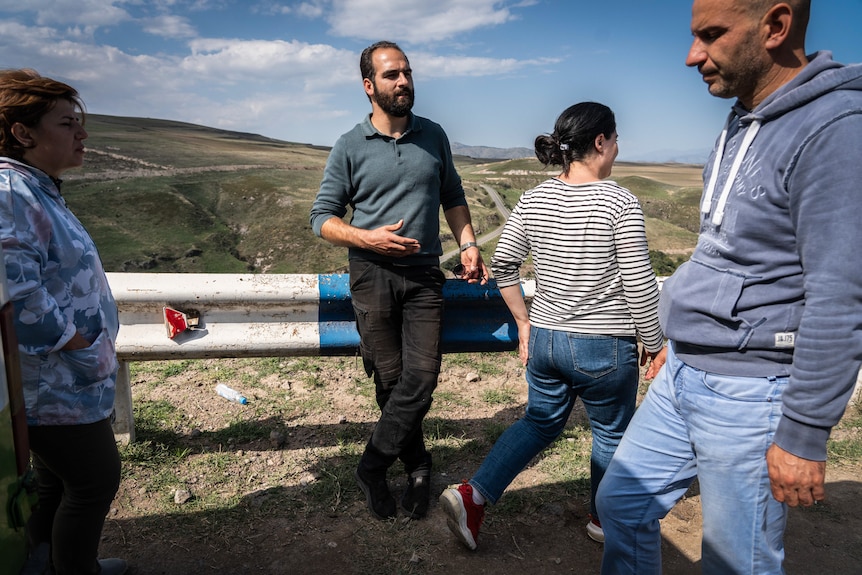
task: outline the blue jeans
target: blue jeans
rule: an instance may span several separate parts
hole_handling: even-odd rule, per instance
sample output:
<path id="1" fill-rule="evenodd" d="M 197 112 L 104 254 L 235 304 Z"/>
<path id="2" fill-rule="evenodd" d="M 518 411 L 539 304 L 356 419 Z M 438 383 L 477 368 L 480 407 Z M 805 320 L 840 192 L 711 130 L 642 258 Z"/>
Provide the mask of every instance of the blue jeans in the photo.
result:
<path id="1" fill-rule="evenodd" d="M 526 377 L 529 387 L 528 402 L 524 417 L 508 428 L 497 441 L 470 482 L 491 504 L 496 503 L 506 488 L 531 460 L 558 437 L 563 430 L 577 398 L 581 397 L 592 429 L 591 481 L 591 513 L 597 516 L 594 502 L 596 490 L 635 409 L 638 382 L 637 347 L 635 338 L 579 334 L 533 327 L 531 329 Z"/>
<path id="2" fill-rule="evenodd" d="M 602 574 L 661 574 L 660 521 L 698 477 L 703 515 L 702 568 L 703 574 L 782 574 L 783 534 L 786 522 L 786 506 L 772 498 L 765 456 L 781 416 L 781 394 L 787 383 L 787 377 L 738 377 L 710 374 L 686 365 L 675 356 L 670 345 L 665 363 L 631 422 L 600 487 L 597 500 L 605 536 Z"/>
<path id="3" fill-rule="evenodd" d="M 436 387 L 442 359 L 440 344 L 443 307 L 442 289 L 446 279 L 437 266 L 406 266 L 352 259 L 349 264 L 351 294 L 360 340 L 360 350 L 366 372 L 374 377 L 377 401 L 381 414 L 360 462 L 360 467 L 369 475 L 381 476 L 399 458 L 404 464 L 406 473 L 430 471 L 431 457 L 425 446 L 421 424 L 431 405 L 433 392 Z"/>

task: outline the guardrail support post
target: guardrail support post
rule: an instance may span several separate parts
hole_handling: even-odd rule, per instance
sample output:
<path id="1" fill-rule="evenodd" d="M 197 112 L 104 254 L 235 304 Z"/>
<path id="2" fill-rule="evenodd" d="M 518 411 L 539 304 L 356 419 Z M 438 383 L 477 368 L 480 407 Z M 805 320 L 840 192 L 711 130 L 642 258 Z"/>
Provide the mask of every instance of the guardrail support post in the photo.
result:
<path id="1" fill-rule="evenodd" d="M 129 362 L 120 360 L 115 389 L 114 416 L 113 429 L 116 442 L 126 445 L 134 441 L 134 429 L 130 375 Z"/>

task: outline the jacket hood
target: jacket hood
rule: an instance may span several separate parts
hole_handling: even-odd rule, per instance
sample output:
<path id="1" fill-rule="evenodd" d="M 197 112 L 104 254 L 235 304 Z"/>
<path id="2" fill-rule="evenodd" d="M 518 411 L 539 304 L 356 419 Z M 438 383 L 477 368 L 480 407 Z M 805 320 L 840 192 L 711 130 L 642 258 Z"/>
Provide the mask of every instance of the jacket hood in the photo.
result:
<path id="1" fill-rule="evenodd" d="M 849 90 L 862 91 L 862 64 L 844 65 L 833 60 L 831 51 L 820 51 L 808 57 L 809 62 L 796 77 L 769 96 L 749 114 L 743 116 L 743 124 L 755 120 L 765 123 L 814 100 L 825 94 L 838 90 Z"/>
<path id="2" fill-rule="evenodd" d="M 33 177 L 42 182 L 46 190 L 54 194 L 58 194 L 62 180 L 52 178 L 41 170 L 19 160 L 4 156 L 0 156 L 0 168 L 12 169 L 20 173 Z"/>
<path id="3" fill-rule="evenodd" d="M 844 90 L 862 91 L 862 64 L 846 66 L 834 61 L 830 51 L 820 51 L 808 57 L 809 63 L 790 81 L 771 94 L 750 113 L 737 101 L 728 117 L 717 146 L 712 168 L 701 202 L 701 211 L 703 215 L 711 214 L 711 221 L 716 227 L 721 225 L 730 193 L 743 162 L 748 149 L 753 143 L 762 125 L 809 103 L 826 94 Z M 717 182 L 729 132 L 737 117 L 744 134 L 739 150 L 735 155 L 727 178 L 714 208 L 712 202 L 717 191 Z"/>

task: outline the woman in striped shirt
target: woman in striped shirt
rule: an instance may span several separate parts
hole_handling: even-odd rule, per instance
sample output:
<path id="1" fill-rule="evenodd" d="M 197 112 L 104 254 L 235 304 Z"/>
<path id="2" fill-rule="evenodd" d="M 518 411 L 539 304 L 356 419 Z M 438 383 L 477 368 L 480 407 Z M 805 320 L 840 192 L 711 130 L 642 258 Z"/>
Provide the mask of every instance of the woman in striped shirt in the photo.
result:
<path id="1" fill-rule="evenodd" d="M 604 538 L 594 500 L 596 489 L 635 409 L 639 377 L 637 339 L 644 345 L 640 365 L 655 357 L 664 345 L 657 315 L 659 288 L 649 260 L 643 212 L 634 194 L 608 180 L 618 151 L 615 117 L 608 106 L 586 101 L 567 108 L 557 120 L 553 134 L 536 137 L 535 154 L 546 165 L 561 165 L 561 174 L 524 193 L 507 222 L 492 261 L 493 274 L 519 329 L 519 357 L 525 366 L 529 392 L 525 416 L 502 434 L 472 480 L 446 489 L 440 497 L 451 530 L 470 548 L 475 550 L 486 501 L 495 504 L 506 488 L 531 460 L 561 434 L 577 398 L 581 397 L 592 429 L 590 520 L 587 525 L 588 536 L 602 543 Z M 519 269 L 530 253 L 535 267 L 536 289 L 529 313 L 520 290 Z M 660 366 L 658 360 L 651 364 L 646 377 L 652 377 Z"/>

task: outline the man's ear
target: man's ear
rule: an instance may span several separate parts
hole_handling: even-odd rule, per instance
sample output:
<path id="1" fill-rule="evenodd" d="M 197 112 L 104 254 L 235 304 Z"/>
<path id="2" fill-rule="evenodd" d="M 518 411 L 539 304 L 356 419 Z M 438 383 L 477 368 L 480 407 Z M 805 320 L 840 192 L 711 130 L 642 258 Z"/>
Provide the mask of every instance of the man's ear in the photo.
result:
<path id="1" fill-rule="evenodd" d="M 370 99 L 374 94 L 374 86 L 372 80 L 368 78 L 363 78 L 363 84 L 365 92 Z"/>
<path id="2" fill-rule="evenodd" d="M 764 17 L 763 23 L 766 30 L 765 47 L 768 50 L 773 50 L 782 46 L 787 40 L 790 35 L 793 19 L 795 16 L 793 9 L 786 3 L 778 3 L 769 10 Z"/>
<path id="3" fill-rule="evenodd" d="M 12 125 L 11 130 L 12 135 L 17 139 L 20 144 L 26 148 L 29 148 L 35 145 L 29 129 L 24 124 L 17 122 Z"/>

